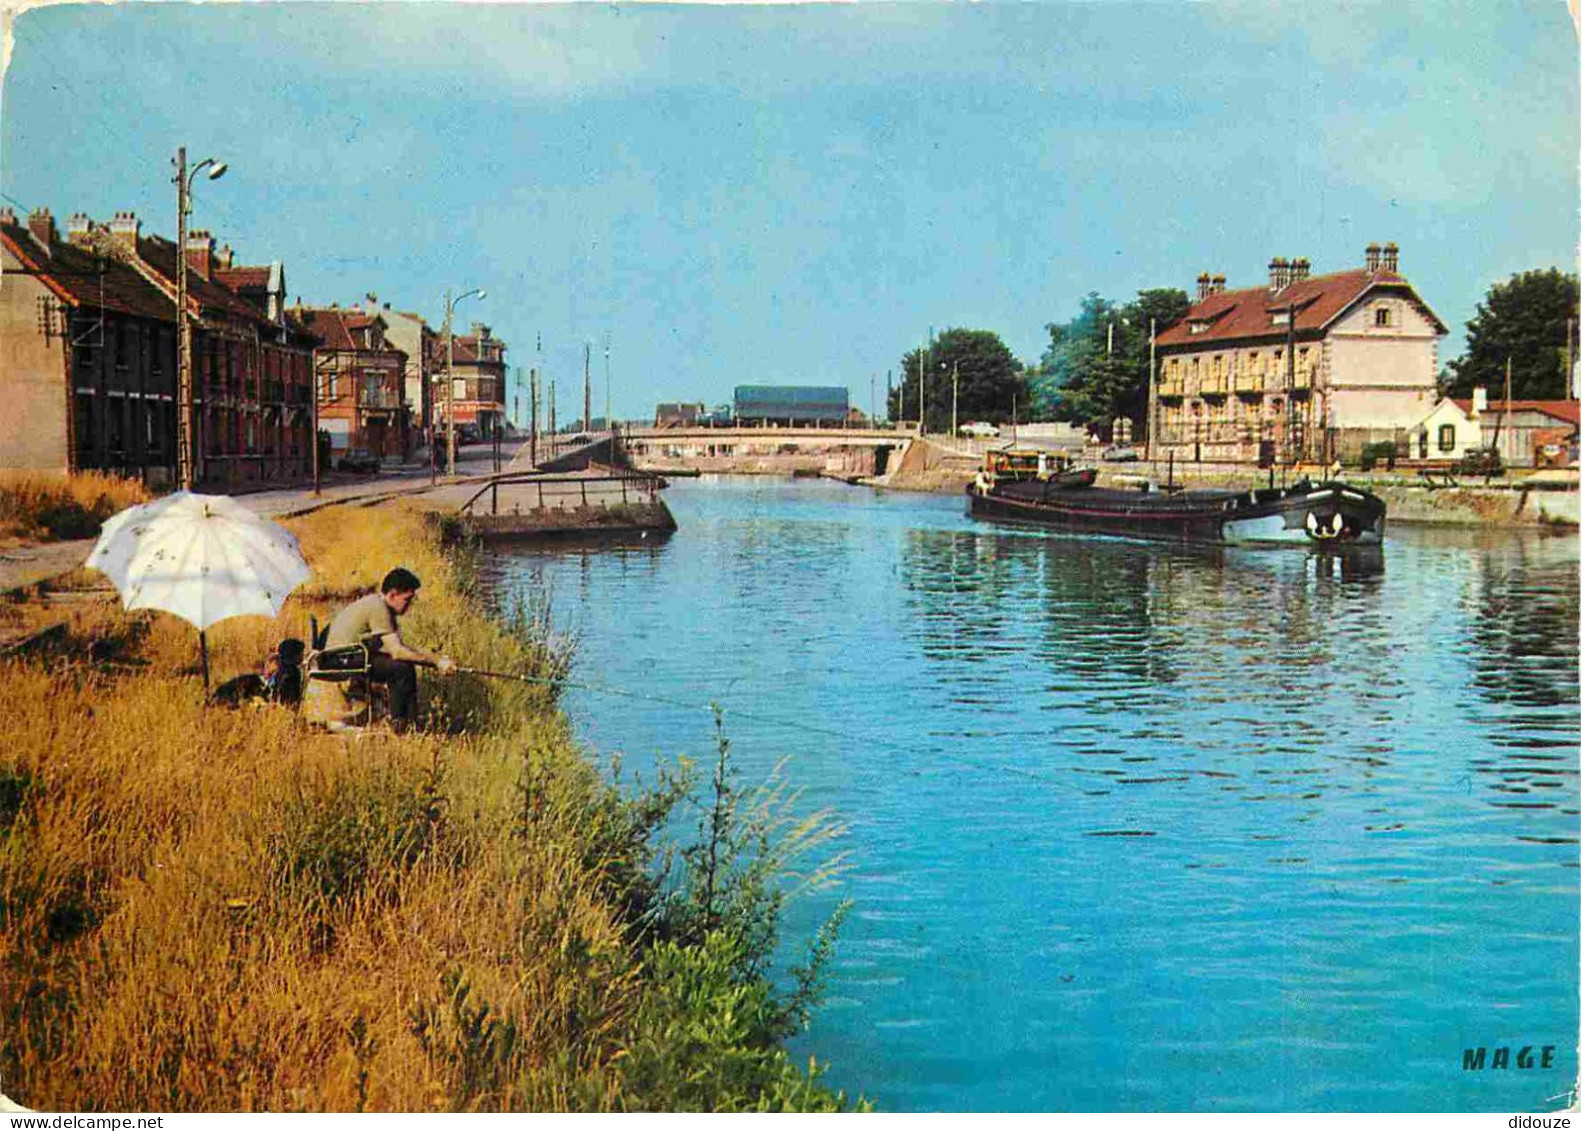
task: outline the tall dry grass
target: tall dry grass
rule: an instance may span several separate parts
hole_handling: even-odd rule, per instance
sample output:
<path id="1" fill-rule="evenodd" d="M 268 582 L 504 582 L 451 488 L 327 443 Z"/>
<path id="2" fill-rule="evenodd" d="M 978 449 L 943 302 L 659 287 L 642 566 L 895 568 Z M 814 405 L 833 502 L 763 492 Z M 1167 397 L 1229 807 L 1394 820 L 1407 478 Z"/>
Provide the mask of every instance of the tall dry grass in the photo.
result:
<path id="1" fill-rule="evenodd" d="M 123 509 L 153 498 L 141 481 L 97 472 L 81 472 L 67 475 L 25 471 L 0 471 L 0 537 L 52 540 L 94 537 L 105 519 Z"/>
<path id="2" fill-rule="evenodd" d="M 400 563 L 425 582 L 402 633 L 475 666 L 537 675 L 537 687 L 456 678 L 424 682 L 446 726 L 424 733 L 347 738 L 314 731 L 285 709 L 204 707 L 193 629 L 170 616 L 100 607 L 75 617 L 67 649 L 47 661 L 0 665 L 10 730 L 0 766 L 0 1090 L 34 1108 L 89 1110 L 441 1110 L 687 1106 L 839 1106 L 774 1049 L 754 1049 L 727 1077 L 698 1090 L 699 1064 L 726 1057 L 686 1037 L 687 1012 L 716 1013 L 707 995 L 683 990 L 706 971 L 716 994 L 734 994 L 729 959 L 708 965 L 707 941 L 672 941 L 652 960 L 655 901 L 648 839 L 674 799 L 615 796 L 575 750 L 554 694 L 566 658 L 535 624 L 483 615 L 465 553 L 449 553 L 411 511 L 333 509 L 293 523 L 316 574 L 275 620 L 224 621 L 209 632 L 215 678 L 254 668 L 280 636 L 305 636 L 309 614 L 323 618 Z"/>

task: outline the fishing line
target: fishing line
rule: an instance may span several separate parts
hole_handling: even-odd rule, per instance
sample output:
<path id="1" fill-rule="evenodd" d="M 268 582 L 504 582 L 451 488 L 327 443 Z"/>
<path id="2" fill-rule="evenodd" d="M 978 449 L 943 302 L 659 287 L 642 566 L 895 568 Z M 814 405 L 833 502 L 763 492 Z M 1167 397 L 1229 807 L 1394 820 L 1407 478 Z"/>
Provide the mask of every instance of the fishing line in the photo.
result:
<path id="1" fill-rule="evenodd" d="M 767 713 L 726 707 L 712 703 L 706 704 L 626 689 L 607 684 L 597 684 L 567 679 L 558 679 L 458 666 L 455 670 L 458 674 L 472 674 L 549 686 L 557 686 L 673 707 L 685 710 L 702 710 L 712 714 L 717 707 L 724 717 L 739 717 L 748 721 L 778 726 L 845 742 L 856 741 L 898 754 L 909 755 L 916 753 L 916 748 L 846 729 L 824 728 Z M 1007 773 L 1051 785 L 1069 786 L 1068 784 L 1022 767 L 1006 764 L 987 764 L 970 756 L 954 755 L 953 760 L 990 773 Z"/>

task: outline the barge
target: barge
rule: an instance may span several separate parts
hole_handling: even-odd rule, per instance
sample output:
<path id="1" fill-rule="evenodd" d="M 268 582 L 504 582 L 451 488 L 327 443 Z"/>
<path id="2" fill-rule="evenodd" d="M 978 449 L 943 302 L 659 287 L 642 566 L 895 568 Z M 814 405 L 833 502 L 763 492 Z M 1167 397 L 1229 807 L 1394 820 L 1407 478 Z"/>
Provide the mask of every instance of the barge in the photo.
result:
<path id="1" fill-rule="evenodd" d="M 1302 480 L 1290 486 L 1244 490 L 1163 490 L 1146 481 L 1134 489 L 1102 488 L 1078 482 L 1047 468 L 1031 475 L 993 460 L 967 489 L 970 513 L 975 518 L 1041 525 L 1069 531 L 1182 541 L 1340 546 L 1380 544 L 1384 534 L 1387 506 L 1376 495 L 1339 480 Z"/>

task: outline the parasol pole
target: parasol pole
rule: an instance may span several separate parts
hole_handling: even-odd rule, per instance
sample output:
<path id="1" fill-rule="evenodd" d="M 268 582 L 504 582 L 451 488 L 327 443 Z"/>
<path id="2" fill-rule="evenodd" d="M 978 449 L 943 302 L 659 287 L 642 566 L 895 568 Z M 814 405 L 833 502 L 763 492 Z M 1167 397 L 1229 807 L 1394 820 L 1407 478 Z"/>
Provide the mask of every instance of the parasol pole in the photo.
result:
<path id="1" fill-rule="evenodd" d="M 207 697 L 210 685 L 210 672 L 209 657 L 205 630 L 200 630 L 199 636 L 201 664 L 203 678 L 205 697 Z"/>

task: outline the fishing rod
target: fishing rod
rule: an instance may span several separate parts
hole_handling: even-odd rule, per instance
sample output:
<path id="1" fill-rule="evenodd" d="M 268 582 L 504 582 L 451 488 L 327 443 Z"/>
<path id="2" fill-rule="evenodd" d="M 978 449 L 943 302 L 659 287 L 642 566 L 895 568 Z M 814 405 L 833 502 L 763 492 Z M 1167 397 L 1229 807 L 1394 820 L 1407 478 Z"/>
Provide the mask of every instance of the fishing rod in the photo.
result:
<path id="1" fill-rule="evenodd" d="M 673 698 L 628 690 L 605 684 L 594 684 L 567 679 L 525 675 L 518 673 L 458 666 L 453 670 L 458 674 L 468 674 L 551 687 L 555 686 L 643 701 L 690 710 L 727 713 L 746 720 L 784 727 L 847 742 L 854 739 L 870 745 L 909 755 L 917 753 L 916 746 L 901 744 L 845 730 L 814 726 L 798 720 L 733 708 L 727 709 L 716 703 L 700 704 Z M 1048 776 L 1011 764 L 987 766 L 976 760 L 956 754 L 956 760 L 988 770 L 1009 774 L 1048 784 L 1069 785 Z"/>

